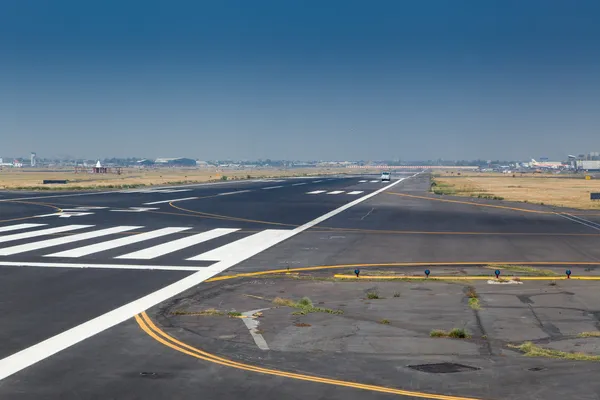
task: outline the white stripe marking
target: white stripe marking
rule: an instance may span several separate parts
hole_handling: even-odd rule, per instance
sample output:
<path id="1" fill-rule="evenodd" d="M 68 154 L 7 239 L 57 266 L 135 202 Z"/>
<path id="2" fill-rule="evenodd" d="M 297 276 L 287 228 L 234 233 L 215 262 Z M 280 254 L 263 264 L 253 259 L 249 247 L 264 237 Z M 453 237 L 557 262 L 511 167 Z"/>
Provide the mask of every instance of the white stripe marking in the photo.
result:
<path id="1" fill-rule="evenodd" d="M 284 186 L 274 186 L 270 187 L 265 187 L 261 189 L 263 190 L 269 190 L 274 189 L 281 188 Z"/>
<path id="2" fill-rule="evenodd" d="M 73 230 L 86 228 L 94 226 L 92 225 L 68 225 L 64 226 L 40 230 L 21 233 L 3 236 L 0 236 L 0 243 L 2 243 L 17 240 L 25 239 L 47 235 L 65 232 Z"/>
<path id="3" fill-rule="evenodd" d="M 192 200 L 198 199 L 198 197 L 190 197 L 188 198 L 184 198 L 167 200 L 144 203 L 142 204 L 147 205 L 152 205 L 166 203 L 183 201 Z"/>
<path id="4" fill-rule="evenodd" d="M 4 232 L 16 230 L 25 229 L 42 226 L 45 226 L 46 224 L 26 223 L 22 223 L 24 224 L 19 224 L 15 225 L 7 226 L 0 227 L 0 232 Z"/>
<path id="5" fill-rule="evenodd" d="M 573 221 L 591 228 L 600 231 L 600 224 L 578 217 L 565 213 L 561 213 L 563 214 L 556 214 L 558 215 L 569 220 Z"/>
<path id="6" fill-rule="evenodd" d="M 363 191 L 350 191 L 352 192 L 348 192 L 347 194 L 352 195 L 357 195 L 363 193 Z"/>
<path id="7" fill-rule="evenodd" d="M 180 199 L 164 200 L 158 201 L 154 201 L 150 203 L 144 203 L 145 206 L 150 206 L 153 204 L 172 203 L 174 203 L 178 201 L 195 200 L 198 198 L 196 197 L 185 197 L 187 198 Z"/>
<path id="8" fill-rule="evenodd" d="M 110 228 L 62 237 L 24 244 L 0 249 L 0 255 L 4 256 L 22 253 L 34 250 L 42 249 L 83 240 L 109 235 L 135 229 L 142 228 L 139 226 L 118 226 L 116 227 Z"/>
<path id="9" fill-rule="evenodd" d="M 146 310 L 193 287 L 243 261 L 318 224 L 356 205 L 361 203 L 402 182 L 406 178 L 402 178 L 387 186 L 357 199 L 321 216 L 270 241 L 266 241 L 244 253 L 239 253 L 227 260 L 216 263 L 165 287 L 79 325 L 0 360 L 0 380 L 12 375 L 82 341 L 121 323 Z"/>
<path id="10" fill-rule="evenodd" d="M 138 207 L 131 207 L 128 209 L 118 209 L 110 210 L 108 211 L 115 212 L 133 212 L 137 213 L 154 210 L 158 210 L 159 208 Z"/>
<path id="11" fill-rule="evenodd" d="M 340 194 L 345 192 L 343 191 L 337 190 L 339 191 L 333 191 L 326 193 L 329 195 L 335 195 Z"/>
<path id="12" fill-rule="evenodd" d="M 24 262 L 8 262 L 0 261 L 0 266 L 32 267 L 51 268 L 74 268 L 83 269 L 87 268 L 92 269 L 113 269 L 136 270 L 160 270 L 183 271 L 199 271 L 207 267 L 179 266 L 151 265 L 135 265 L 113 264 L 69 263 L 60 263 Z M 5 371 L 0 370 L 0 374 Z M 0 379 L 3 379 L 1 374 Z"/>
<path id="13" fill-rule="evenodd" d="M 324 181 L 322 180 L 318 180 L 316 181 L 311 182 L 313 183 L 319 183 Z"/>
<path id="14" fill-rule="evenodd" d="M 243 190 L 239 191 L 231 192 L 219 193 L 218 196 L 234 195 L 233 194 L 245 193 L 252 192 L 252 190 Z"/>
<path id="15" fill-rule="evenodd" d="M 297 186 L 304 185 L 308 184 L 305 182 L 301 182 L 303 183 L 297 183 L 290 185 L 293 186 Z"/>
<path id="16" fill-rule="evenodd" d="M 363 183 L 367 182 L 367 180 L 360 180 L 359 183 Z"/>
<path id="17" fill-rule="evenodd" d="M 325 190 L 317 190 L 315 191 L 305 193 L 307 194 L 318 194 L 326 192 Z"/>
<path id="18" fill-rule="evenodd" d="M 150 193 L 170 193 L 185 192 L 193 190 L 191 189 L 159 189 L 161 190 L 154 191 L 150 191 Z"/>
<path id="19" fill-rule="evenodd" d="M 200 233 L 148 248 L 120 256 L 116 257 L 118 259 L 140 259 L 145 260 L 152 259 L 198 244 L 238 231 L 240 229 L 219 228 Z"/>
<path id="20" fill-rule="evenodd" d="M 132 244 L 148 240 L 191 229 L 188 227 L 169 227 L 121 238 L 99 243 L 51 254 L 44 256 L 47 257 L 61 257 L 76 258 Z"/>
<path id="21" fill-rule="evenodd" d="M 242 317 L 243 316 L 247 318 L 242 318 L 242 320 L 248 329 L 256 344 L 261 350 L 270 350 L 263 336 L 259 333 L 258 329 L 259 321 L 257 318 L 252 318 L 253 314 L 270 309 L 268 308 L 263 308 L 242 313 Z"/>
<path id="22" fill-rule="evenodd" d="M 372 180 L 369 182 L 374 183 L 379 182 L 379 180 Z"/>
<path id="23" fill-rule="evenodd" d="M 188 259 L 190 261 L 221 261 L 226 260 L 232 257 L 232 255 L 243 253 L 256 247 L 277 237 L 280 237 L 284 233 L 289 232 L 289 230 L 268 229 L 233 242 L 214 249 Z"/>

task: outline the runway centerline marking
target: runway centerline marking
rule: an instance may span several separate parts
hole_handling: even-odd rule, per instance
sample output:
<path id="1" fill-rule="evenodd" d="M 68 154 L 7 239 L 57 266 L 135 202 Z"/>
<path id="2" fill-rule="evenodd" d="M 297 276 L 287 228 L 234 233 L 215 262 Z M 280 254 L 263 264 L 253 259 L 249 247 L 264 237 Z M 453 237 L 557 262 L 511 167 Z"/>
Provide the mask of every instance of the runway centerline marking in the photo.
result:
<path id="1" fill-rule="evenodd" d="M 284 187 L 285 186 L 278 185 L 280 186 L 276 186 L 266 187 L 262 188 L 262 190 L 269 190 L 276 189 Z"/>
<path id="2" fill-rule="evenodd" d="M 381 193 L 404 180 L 402 179 L 371 193 L 361 197 L 302 225 L 282 234 L 264 241 L 253 248 L 247 248 L 246 251 L 233 254 L 226 259 L 204 268 L 180 280 L 147 295 L 99 316 L 0 360 L 0 380 L 12 375 L 82 341 L 125 321 L 146 310 L 195 286 L 241 262 L 309 229 L 334 216 Z"/>
<path id="3" fill-rule="evenodd" d="M 237 194 L 244 193 L 252 192 L 252 190 L 241 190 L 239 191 L 228 192 L 220 193 L 216 196 L 224 196 Z"/>
<path id="4" fill-rule="evenodd" d="M 146 205 L 152 205 L 165 203 L 176 202 L 192 200 L 198 199 L 198 197 L 187 197 L 189 198 L 184 198 L 168 200 L 157 201 L 145 203 L 142 204 Z"/>

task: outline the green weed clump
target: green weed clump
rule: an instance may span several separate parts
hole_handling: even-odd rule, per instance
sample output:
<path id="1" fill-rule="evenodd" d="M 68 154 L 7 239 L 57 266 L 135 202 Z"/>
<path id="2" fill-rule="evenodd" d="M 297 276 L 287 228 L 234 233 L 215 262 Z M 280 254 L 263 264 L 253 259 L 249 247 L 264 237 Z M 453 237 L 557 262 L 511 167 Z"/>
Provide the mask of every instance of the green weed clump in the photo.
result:
<path id="1" fill-rule="evenodd" d="M 309 313 L 313 313 L 318 312 L 332 314 L 343 314 L 343 310 L 336 310 L 325 308 L 315 307 L 312 302 L 308 297 L 304 297 L 296 303 L 292 300 L 278 297 L 273 300 L 273 303 L 279 306 L 284 306 L 294 308 L 298 310 L 292 313 L 292 315 L 305 315 Z"/>
<path id="2" fill-rule="evenodd" d="M 600 361 L 600 356 L 587 354 L 578 352 L 576 353 L 572 353 L 549 349 L 543 348 L 534 344 L 531 342 L 526 342 L 520 345 L 508 345 L 508 347 L 520 350 L 525 356 L 532 357 L 541 357 L 561 359 L 584 361 L 593 361 L 597 362 Z"/>

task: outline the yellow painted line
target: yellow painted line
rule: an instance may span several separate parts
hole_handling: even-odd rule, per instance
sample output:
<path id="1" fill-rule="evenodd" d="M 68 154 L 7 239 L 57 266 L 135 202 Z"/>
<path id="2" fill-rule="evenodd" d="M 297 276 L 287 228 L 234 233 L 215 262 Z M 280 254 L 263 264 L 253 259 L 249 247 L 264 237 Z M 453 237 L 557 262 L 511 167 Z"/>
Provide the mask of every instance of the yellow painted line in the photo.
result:
<path id="1" fill-rule="evenodd" d="M 61 213 L 64 211 L 62 209 L 53 205 L 43 203 L 39 203 L 22 201 L 15 201 L 7 199 L 4 203 L 17 203 L 24 204 L 33 205 L 52 208 L 58 212 Z M 0 220 L 0 223 L 10 222 L 17 221 L 25 220 L 29 219 L 36 218 L 36 216 L 28 216 L 26 217 L 22 217 L 3 220 Z"/>
<path id="2" fill-rule="evenodd" d="M 547 211 L 534 210 L 514 207 L 494 205 L 478 203 L 464 201 L 444 199 L 440 199 L 431 197 L 423 196 L 410 195 L 401 193 L 386 192 L 387 194 L 413 198 L 424 199 L 434 201 L 463 204 L 474 206 L 494 208 L 516 211 L 532 213 L 545 214 L 556 214 L 555 212 Z"/>
<path id="3" fill-rule="evenodd" d="M 495 276 L 439 276 L 426 278 L 425 276 L 402 276 L 398 275 L 380 276 L 375 276 L 361 275 L 358 279 L 355 275 L 335 274 L 333 278 L 361 280 L 388 280 L 392 279 L 405 280 L 421 280 L 425 279 L 430 280 L 496 280 Z M 519 276 L 518 280 L 569 280 L 566 276 Z M 600 276 L 571 276 L 570 280 L 595 280 L 600 280 Z M 517 279 L 504 278 L 500 278 L 500 280 L 517 280 Z"/>
<path id="4" fill-rule="evenodd" d="M 211 282 L 239 278 L 273 274 L 280 274 L 290 272 L 301 272 L 333 269 L 352 268 L 359 267 L 363 268 L 376 267 L 423 267 L 446 266 L 479 266 L 525 265 L 576 266 L 600 265 L 600 262 L 566 262 L 562 261 L 554 262 L 530 262 L 526 261 L 518 262 L 478 262 L 416 262 L 388 263 L 352 264 L 313 266 L 311 267 L 302 267 L 286 269 L 278 269 L 228 275 L 216 276 L 205 281 Z"/>
<path id="5" fill-rule="evenodd" d="M 428 393 L 391 388 L 382 386 L 372 385 L 308 375 L 304 374 L 294 373 L 236 362 L 222 357 L 217 356 L 186 344 L 172 337 L 157 327 L 144 311 L 142 313 L 135 316 L 136 321 L 142 330 L 154 339 L 162 344 L 175 350 L 199 359 L 225 366 L 248 371 L 305 381 L 359 389 L 370 391 L 429 399 L 444 400 L 478 400 L 473 398 Z"/>
<path id="6" fill-rule="evenodd" d="M 226 219 L 234 221 L 248 222 L 253 223 L 257 223 L 273 225 L 281 226 L 298 227 L 299 225 L 290 224 L 282 223 L 267 221 L 256 220 L 243 218 L 233 217 L 228 217 L 216 214 L 214 214 L 198 211 L 186 209 L 182 207 L 176 206 L 171 202 L 168 204 L 172 207 L 181 211 L 219 219 Z"/>

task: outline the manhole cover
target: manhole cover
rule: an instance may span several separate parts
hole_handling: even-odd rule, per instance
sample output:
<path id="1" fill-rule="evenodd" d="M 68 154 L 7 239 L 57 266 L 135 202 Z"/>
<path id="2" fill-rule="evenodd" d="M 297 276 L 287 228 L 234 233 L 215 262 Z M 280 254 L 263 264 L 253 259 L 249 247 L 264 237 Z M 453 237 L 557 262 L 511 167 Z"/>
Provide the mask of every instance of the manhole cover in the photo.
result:
<path id="1" fill-rule="evenodd" d="M 459 364 L 453 363 L 436 363 L 434 364 L 408 365 L 408 367 L 415 370 L 423 372 L 432 373 L 452 373 L 479 370 L 480 368 Z"/>

